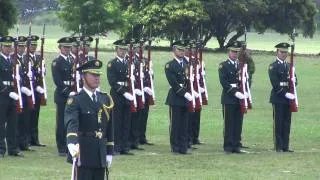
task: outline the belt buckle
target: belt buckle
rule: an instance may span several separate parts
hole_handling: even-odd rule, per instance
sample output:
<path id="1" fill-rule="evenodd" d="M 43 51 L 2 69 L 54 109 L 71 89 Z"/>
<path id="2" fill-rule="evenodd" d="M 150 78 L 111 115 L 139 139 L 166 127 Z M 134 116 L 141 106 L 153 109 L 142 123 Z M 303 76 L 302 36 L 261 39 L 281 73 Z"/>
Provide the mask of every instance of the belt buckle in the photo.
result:
<path id="1" fill-rule="evenodd" d="M 98 139 L 102 139 L 102 134 L 103 136 L 102 132 L 98 131 L 95 131 L 95 137 L 100 138 Z"/>

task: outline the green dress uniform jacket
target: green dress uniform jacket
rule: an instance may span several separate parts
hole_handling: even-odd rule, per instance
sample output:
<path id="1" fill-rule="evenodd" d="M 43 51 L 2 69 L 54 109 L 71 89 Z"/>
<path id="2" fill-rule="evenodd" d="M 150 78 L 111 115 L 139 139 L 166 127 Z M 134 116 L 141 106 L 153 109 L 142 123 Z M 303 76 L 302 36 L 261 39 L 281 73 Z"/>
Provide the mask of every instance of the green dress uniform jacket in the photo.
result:
<path id="1" fill-rule="evenodd" d="M 97 102 L 94 102 L 83 89 L 79 94 L 69 98 L 66 105 L 65 114 L 65 124 L 67 131 L 67 144 L 71 143 L 74 144 L 79 144 L 80 152 L 78 162 L 78 166 L 80 167 L 99 168 L 107 166 L 106 161 L 106 155 L 113 155 L 113 130 L 112 109 L 114 105 L 111 97 L 105 93 L 103 93 L 96 91 L 96 96 Z"/>

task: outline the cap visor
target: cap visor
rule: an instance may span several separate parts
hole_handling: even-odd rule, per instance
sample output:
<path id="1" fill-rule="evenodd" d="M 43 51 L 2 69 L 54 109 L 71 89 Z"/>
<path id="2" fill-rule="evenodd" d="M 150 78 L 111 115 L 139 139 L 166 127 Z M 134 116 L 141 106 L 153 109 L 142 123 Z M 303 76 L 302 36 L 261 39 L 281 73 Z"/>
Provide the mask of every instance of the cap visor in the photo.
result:
<path id="1" fill-rule="evenodd" d="M 84 73 L 89 73 L 97 75 L 99 75 L 103 74 L 102 71 L 101 71 L 97 69 L 88 69 L 81 71 Z"/>

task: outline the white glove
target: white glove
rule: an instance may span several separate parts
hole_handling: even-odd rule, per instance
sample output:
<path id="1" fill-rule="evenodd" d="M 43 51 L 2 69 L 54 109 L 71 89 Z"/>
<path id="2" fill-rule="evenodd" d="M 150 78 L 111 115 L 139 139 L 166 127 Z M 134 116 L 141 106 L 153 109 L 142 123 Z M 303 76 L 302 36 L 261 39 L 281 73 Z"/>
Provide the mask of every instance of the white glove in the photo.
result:
<path id="1" fill-rule="evenodd" d="M 203 71 L 202 70 L 201 75 L 205 76 L 205 71 Z"/>
<path id="2" fill-rule="evenodd" d="M 135 100 L 134 99 L 133 95 L 129 94 L 131 93 L 126 92 L 122 95 L 128 100 L 131 101 Z"/>
<path id="3" fill-rule="evenodd" d="M 43 94 L 45 92 L 43 88 L 39 86 L 37 86 L 36 89 L 37 92 L 41 94 Z"/>
<path id="4" fill-rule="evenodd" d="M 192 99 L 193 99 L 191 94 L 188 92 L 186 92 L 184 96 L 188 101 L 192 101 Z"/>
<path id="5" fill-rule="evenodd" d="M 189 79 L 192 83 L 194 80 L 194 76 L 189 76 Z"/>
<path id="6" fill-rule="evenodd" d="M 76 95 L 76 92 L 73 91 L 69 93 L 69 96 L 73 96 Z"/>
<path id="7" fill-rule="evenodd" d="M 235 95 L 238 99 L 245 99 L 245 95 L 244 94 L 240 92 L 236 92 Z"/>
<path id="8" fill-rule="evenodd" d="M 291 93 L 286 93 L 285 96 L 287 99 L 291 100 L 295 99 L 295 95 Z"/>
<path id="9" fill-rule="evenodd" d="M 197 97 L 198 99 L 199 95 L 196 91 L 193 91 L 193 95 L 194 95 L 196 99 Z"/>
<path id="10" fill-rule="evenodd" d="M 141 73 L 140 75 L 140 79 L 143 79 L 144 77 L 144 73 Z"/>
<path id="11" fill-rule="evenodd" d="M 245 98 L 249 98 L 249 95 L 246 91 L 244 94 Z"/>
<path id="12" fill-rule="evenodd" d="M 141 96 L 142 96 L 142 92 L 143 93 L 140 89 L 135 89 L 134 91 L 136 95 Z"/>
<path id="13" fill-rule="evenodd" d="M 33 76 L 33 74 L 31 70 L 27 73 L 28 78 L 31 79 Z"/>
<path id="14" fill-rule="evenodd" d="M 29 90 L 29 89 L 25 87 L 21 87 L 21 92 L 28 96 L 31 96 L 32 94 L 31 90 Z"/>
<path id="15" fill-rule="evenodd" d="M 13 99 L 14 100 L 18 100 L 19 99 L 19 95 L 18 94 L 14 92 L 10 92 L 9 95 L 9 97 Z"/>
<path id="16" fill-rule="evenodd" d="M 131 81 L 135 81 L 135 76 L 134 75 L 130 77 L 130 79 Z"/>
<path id="17" fill-rule="evenodd" d="M 144 89 L 144 93 L 145 92 L 151 96 L 153 95 L 153 93 L 151 89 L 152 88 L 146 87 L 144 87 L 143 91 Z"/>
<path id="18" fill-rule="evenodd" d="M 294 84 L 296 81 L 296 77 L 292 77 L 291 80 Z"/>
<path id="19" fill-rule="evenodd" d="M 200 80 L 200 75 L 198 73 L 196 76 L 197 81 L 198 80 Z"/>
<path id="20" fill-rule="evenodd" d="M 152 69 L 150 69 L 149 72 L 149 74 L 153 75 L 154 73 Z"/>
<path id="21" fill-rule="evenodd" d="M 205 89 L 200 87 L 199 86 L 200 93 L 204 93 L 205 91 Z"/>
<path id="22" fill-rule="evenodd" d="M 77 72 L 76 75 L 76 81 L 80 81 L 81 78 L 80 73 Z"/>
<path id="23" fill-rule="evenodd" d="M 111 167 L 112 161 L 113 156 L 111 155 L 106 155 L 106 161 L 109 169 Z"/>
<path id="24" fill-rule="evenodd" d="M 73 144 L 71 143 L 67 145 L 69 151 L 72 157 L 77 157 L 79 154 L 79 144 Z"/>

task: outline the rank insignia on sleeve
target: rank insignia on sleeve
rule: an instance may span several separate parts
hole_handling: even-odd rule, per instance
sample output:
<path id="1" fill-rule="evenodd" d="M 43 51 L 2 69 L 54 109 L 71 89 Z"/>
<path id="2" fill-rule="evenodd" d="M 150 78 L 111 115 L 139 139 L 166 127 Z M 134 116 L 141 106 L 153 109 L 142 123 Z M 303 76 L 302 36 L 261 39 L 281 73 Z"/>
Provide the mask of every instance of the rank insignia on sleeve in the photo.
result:
<path id="1" fill-rule="evenodd" d="M 68 105 L 72 104 L 73 100 L 73 98 L 69 98 L 67 101 L 67 105 Z"/>
<path id="2" fill-rule="evenodd" d="M 112 64 L 110 63 L 108 63 L 107 67 L 108 65 L 108 68 L 111 68 Z"/>

